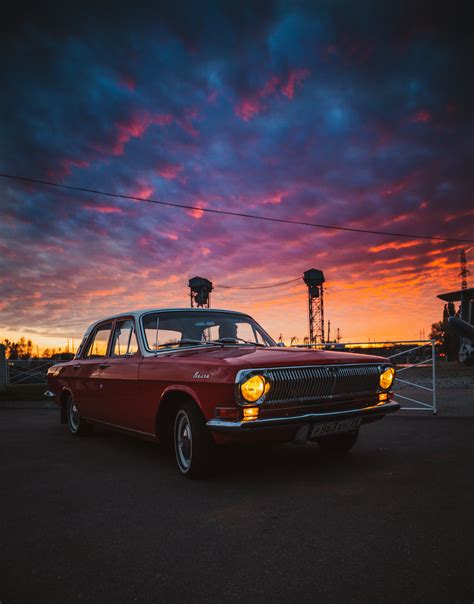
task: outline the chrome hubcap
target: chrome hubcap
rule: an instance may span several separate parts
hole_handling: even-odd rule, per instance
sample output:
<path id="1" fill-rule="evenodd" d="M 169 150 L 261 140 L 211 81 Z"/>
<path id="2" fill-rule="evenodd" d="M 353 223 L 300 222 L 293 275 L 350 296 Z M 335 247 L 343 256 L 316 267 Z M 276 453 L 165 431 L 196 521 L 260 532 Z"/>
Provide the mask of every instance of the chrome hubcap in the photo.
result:
<path id="1" fill-rule="evenodd" d="M 73 432 L 75 432 L 78 430 L 80 421 L 80 417 L 79 412 L 74 402 L 70 400 L 69 407 L 69 421 L 70 427 Z"/>
<path id="2" fill-rule="evenodd" d="M 192 433 L 190 421 L 187 414 L 183 409 L 177 413 L 175 424 L 175 447 L 177 460 L 180 468 L 183 472 L 187 472 L 191 464 L 192 454 Z"/>

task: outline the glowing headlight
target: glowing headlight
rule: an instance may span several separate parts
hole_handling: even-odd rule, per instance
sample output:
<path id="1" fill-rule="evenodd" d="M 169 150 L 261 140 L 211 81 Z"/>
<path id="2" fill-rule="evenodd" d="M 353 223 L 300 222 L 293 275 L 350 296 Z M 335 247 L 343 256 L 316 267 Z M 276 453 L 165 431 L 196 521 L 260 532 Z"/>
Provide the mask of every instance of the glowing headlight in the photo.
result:
<path id="1" fill-rule="evenodd" d="M 255 402 L 259 400 L 268 390 L 270 385 L 266 380 L 264 376 L 260 375 L 254 375 L 250 377 L 240 385 L 240 391 L 242 396 L 245 401 L 250 402 Z"/>
<path id="2" fill-rule="evenodd" d="M 395 371 L 393 367 L 388 367 L 386 370 L 381 373 L 379 382 L 382 389 L 387 390 L 390 388 L 392 384 L 394 379 Z"/>

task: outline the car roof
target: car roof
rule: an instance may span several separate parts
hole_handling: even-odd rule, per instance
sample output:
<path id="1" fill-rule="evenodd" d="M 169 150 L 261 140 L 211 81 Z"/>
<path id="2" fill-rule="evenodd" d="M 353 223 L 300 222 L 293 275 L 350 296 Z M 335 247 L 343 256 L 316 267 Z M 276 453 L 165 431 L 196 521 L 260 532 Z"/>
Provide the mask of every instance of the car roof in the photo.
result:
<path id="1" fill-rule="evenodd" d="M 156 308 L 127 311 L 104 317 L 91 323 L 83 336 L 87 336 L 97 325 L 106 321 L 113 320 L 122 317 L 128 317 L 132 316 L 137 319 L 144 315 L 156 312 L 179 311 L 202 313 L 219 312 L 249 316 L 248 314 L 243 312 L 224 309 L 208 308 L 198 308 L 188 307 L 184 308 Z"/>

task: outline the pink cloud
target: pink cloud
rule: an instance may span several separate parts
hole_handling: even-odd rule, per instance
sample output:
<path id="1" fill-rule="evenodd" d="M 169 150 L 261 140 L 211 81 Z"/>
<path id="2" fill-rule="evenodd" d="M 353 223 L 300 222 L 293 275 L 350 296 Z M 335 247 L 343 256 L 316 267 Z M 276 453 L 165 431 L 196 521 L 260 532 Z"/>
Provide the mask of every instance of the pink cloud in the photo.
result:
<path id="1" fill-rule="evenodd" d="M 387 197 L 388 197 L 401 192 L 402 191 L 406 188 L 406 183 L 403 181 L 399 181 L 401 182 L 391 184 L 381 192 L 382 196 Z"/>
<path id="2" fill-rule="evenodd" d="M 263 109 L 262 99 L 264 99 L 276 93 L 280 80 L 277 76 L 271 76 L 265 83 L 262 88 L 258 89 L 254 94 L 245 97 L 239 101 L 235 107 L 235 111 L 236 115 L 245 121 L 249 121 L 251 119 Z"/>
<path id="3" fill-rule="evenodd" d="M 282 93 L 290 99 L 294 98 L 295 88 L 301 86 L 303 81 L 310 75 L 310 70 L 306 68 L 301 68 L 291 71 L 289 74 L 286 82 L 281 88 Z"/>
<path id="4" fill-rule="evenodd" d="M 147 186 L 141 186 L 136 193 L 132 194 L 132 196 L 148 199 L 150 198 L 154 191 L 153 187 Z"/>
<path id="5" fill-rule="evenodd" d="M 280 82 L 280 78 L 277 77 L 277 76 L 273 76 L 269 78 L 269 79 L 262 88 L 259 93 L 260 98 L 264 98 L 270 95 L 275 93 Z"/>
<path id="6" fill-rule="evenodd" d="M 290 99 L 294 98 L 295 89 L 302 84 L 303 80 L 310 75 L 310 70 L 306 68 L 301 68 L 293 70 L 289 73 L 284 84 L 278 76 L 274 75 L 269 78 L 262 87 L 252 94 L 247 95 L 243 98 L 235 105 L 234 110 L 237 116 L 246 121 L 250 120 L 265 108 L 264 100 L 276 94 L 280 90 L 283 95 Z"/>
<path id="7" fill-rule="evenodd" d="M 86 160 L 70 158 L 66 158 L 59 161 L 59 165 L 55 168 L 48 170 L 47 175 L 52 178 L 56 178 L 58 179 L 71 174 L 73 168 L 86 168 L 90 166 L 90 162 Z"/>
<path id="8" fill-rule="evenodd" d="M 260 102 L 256 99 L 244 99 L 235 106 L 235 112 L 243 121 L 248 121 L 258 114 L 260 110 Z"/>
<path id="9" fill-rule="evenodd" d="M 409 218 L 411 214 L 409 213 L 404 213 L 406 214 L 401 214 L 397 216 L 390 218 L 391 219 L 384 224 L 386 224 L 401 222 L 408 219 Z"/>
<path id="10" fill-rule="evenodd" d="M 133 138 L 142 138 L 147 129 L 152 125 L 166 126 L 172 123 L 174 119 L 170 114 L 157 114 L 153 115 L 145 114 L 133 116 L 130 120 L 123 122 L 117 124 L 117 136 L 112 148 L 112 155 L 119 155 L 123 154 L 125 145 Z"/>
<path id="11" fill-rule="evenodd" d="M 177 124 L 186 132 L 195 139 L 198 135 L 199 137 L 199 132 L 196 127 L 191 122 L 199 117 L 199 113 L 197 108 L 185 108 L 183 117 L 177 120 Z"/>
<path id="12" fill-rule="evenodd" d="M 178 175 L 182 172 L 183 166 L 179 164 L 174 164 L 166 162 L 161 165 L 157 170 L 158 174 L 163 178 L 167 180 L 172 180 L 176 179 Z"/>
<path id="13" fill-rule="evenodd" d="M 449 222 L 455 219 L 458 219 L 464 217 L 474 216 L 474 209 L 465 212 L 452 214 L 449 215 L 444 218 L 444 222 Z"/>
<path id="14" fill-rule="evenodd" d="M 266 198 L 263 202 L 263 204 L 267 205 L 268 204 L 277 204 L 275 205 L 281 204 L 283 198 L 286 194 L 286 192 L 277 192 Z"/>
<path id="15" fill-rule="evenodd" d="M 423 242 L 419 240 L 408 241 L 404 242 L 396 241 L 369 248 L 369 252 L 378 253 L 386 250 L 395 249 L 395 250 L 413 247 L 416 246 L 421 245 Z"/>
<path id="16" fill-rule="evenodd" d="M 422 109 L 412 116 L 411 121 L 411 122 L 418 123 L 426 123 L 432 120 L 432 115 L 426 110 Z"/>
<path id="17" fill-rule="evenodd" d="M 204 213 L 202 209 L 190 209 L 192 210 L 187 210 L 187 214 L 197 220 L 201 219 L 203 217 Z M 192 205 L 198 206 L 196 207 L 198 208 L 204 208 L 206 204 L 202 201 L 197 201 L 197 202 Z"/>
<path id="18" fill-rule="evenodd" d="M 116 206 L 104 205 L 95 205 L 89 204 L 84 206 L 83 205 L 84 209 L 96 212 L 103 214 L 111 214 L 115 213 L 120 214 L 126 213 L 122 209 Z"/>

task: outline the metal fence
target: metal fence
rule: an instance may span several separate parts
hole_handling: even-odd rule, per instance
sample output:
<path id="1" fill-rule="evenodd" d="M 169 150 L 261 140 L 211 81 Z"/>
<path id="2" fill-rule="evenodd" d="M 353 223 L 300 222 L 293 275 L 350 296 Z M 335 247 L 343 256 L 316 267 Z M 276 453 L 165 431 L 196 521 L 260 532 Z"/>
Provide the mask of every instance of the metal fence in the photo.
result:
<path id="1" fill-rule="evenodd" d="M 27 359 L 25 360 L 6 360 L 6 366 L 7 370 L 6 375 L 6 381 L 7 385 L 26 384 L 46 384 L 46 376 L 48 368 L 58 362 L 50 359 Z"/>
<path id="2" fill-rule="evenodd" d="M 397 369 L 394 388 L 394 397 L 401 405 L 403 410 L 412 411 L 429 411 L 436 415 L 437 411 L 436 372 L 436 351 L 435 340 L 360 342 L 345 344 L 307 345 L 298 345 L 298 347 L 353 352 L 382 356 L 390 360 Z M 431 367 L 430 373 L 424 384 L 419 383 L 399 377 L 401 373 L 417 367 Z M 403 394 L 403 390 L 409 388 L 421 393 L 428 393 L 428 401 L 415 398 L 418 394 L 411 396 Z"/>
<path id="3" fill-rule="evenodd" d="M 397 368 L 397 372 L 395 382 L 406 385 L 412 388 L 424 391 L 429 393 L 430 403 L 401 394 L 399 390 L 394 390 L 396 399 L 402 399 L 402 401 L 407 401 L 418 406 L 404 406 L 402 403 L 402 408 L 406 410 L 427 411 L 431 411 L 435 416 L 437 412 L 436 372 L 436 349 L 434 340 L 428 340 L 412 348 L 407 351 L 399 352 L 389 357 L 392 360 L 410 352 L 417 353 L 422 352 L 428 357 L 416 363 L 409 363 Z M 425 366 L 431 366 L 431 385 L 430 387 L 400 378 L 400 373 L 422 365 Z"/>

